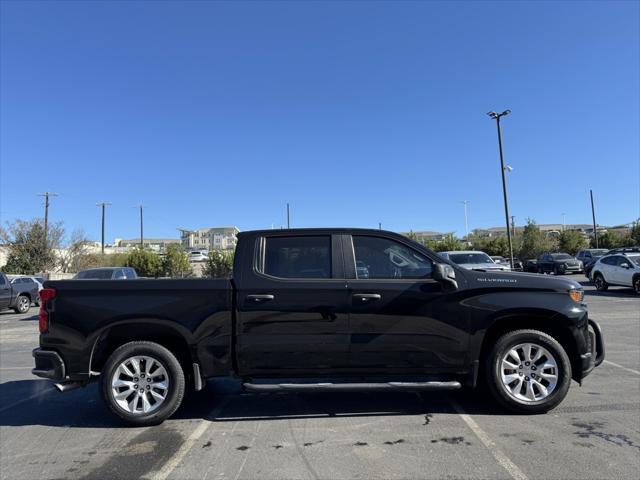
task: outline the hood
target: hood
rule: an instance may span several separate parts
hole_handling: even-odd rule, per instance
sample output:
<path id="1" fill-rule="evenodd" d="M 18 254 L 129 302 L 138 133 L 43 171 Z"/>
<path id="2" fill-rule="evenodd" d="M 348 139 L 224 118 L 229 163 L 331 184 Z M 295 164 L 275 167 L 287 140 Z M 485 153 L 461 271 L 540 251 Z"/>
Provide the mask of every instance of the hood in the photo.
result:
<path id="1" fill-rule="evenodd" d="M 511 272 L 498 272 L 492 271 L 483 272 L 470 270 L 465 272 L 465 277 L 468 281 L 471 288 L 502 288 L 535 289 L 559 291 L 565 292 L 572 289 L 582 289 L 581 284 L 573 280 L 563 277 L 541 275 L 533 273 Z"/>
<path id="2" fill-rule="evenodd" d="M 509 271 L 509 267 L 508 264 L 498 264 L 478 263 L 474 263 L 468 264 L 457 264 L 461 267 L 470 270 L 476 270 L 499 271 Z"/>

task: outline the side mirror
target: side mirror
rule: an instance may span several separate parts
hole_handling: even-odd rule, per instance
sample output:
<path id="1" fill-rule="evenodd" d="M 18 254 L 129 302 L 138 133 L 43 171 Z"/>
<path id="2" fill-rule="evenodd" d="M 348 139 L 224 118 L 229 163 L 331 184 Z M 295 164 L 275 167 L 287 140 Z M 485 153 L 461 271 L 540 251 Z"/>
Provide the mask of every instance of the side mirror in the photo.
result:
<path id="1" fill-rule="evenodd" d="M 456 276 L 455 271 L 450 265 L 442 263 L 435 263 L 433 273 L 433 278 L 438 281 L 451 284 L 454 288 L 458 287 L 456 280 Z"/>
<path id="2" fill-rule="evenodd" d="M 122 275 L 119 275 L 115 277 L 115 280 L 126 280 L 126 276 Z"/>
<path id="3" fill-rule="evenodd" d="M 628 269 L 630 268 L 630 265 L 628 263 L 624 262 L 619 265 L 623 268 Z"/>

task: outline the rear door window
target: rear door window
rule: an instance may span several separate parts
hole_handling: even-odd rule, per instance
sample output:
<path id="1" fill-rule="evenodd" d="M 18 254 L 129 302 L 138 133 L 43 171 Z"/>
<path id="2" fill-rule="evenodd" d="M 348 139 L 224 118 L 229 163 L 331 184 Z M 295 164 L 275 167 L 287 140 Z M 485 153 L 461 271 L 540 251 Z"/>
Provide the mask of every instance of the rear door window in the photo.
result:
<path id="1" fill-rule="evenodd" d="M 262 262 L 258 269 L 264 274 L 281 278 L 299 278 L 320 279 L 331 278 L 331 236 L 288 236 L 266 237 Z"/>

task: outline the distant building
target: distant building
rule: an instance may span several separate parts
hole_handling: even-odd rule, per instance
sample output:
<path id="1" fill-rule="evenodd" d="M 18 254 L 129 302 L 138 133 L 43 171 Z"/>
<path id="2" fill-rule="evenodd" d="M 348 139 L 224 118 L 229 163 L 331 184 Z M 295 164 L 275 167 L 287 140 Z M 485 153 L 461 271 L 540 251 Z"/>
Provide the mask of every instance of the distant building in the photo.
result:
<path id="1" fill-rule="evenodd" d="M 572 230 L 577 231 L 585 235 L 592 234 L 593 228 L 587 224 L 568 224 L 564 225 L 560 224 L 537 224 L 540 231 L 549 235 L 558 235 L 563 231 L 567 231 Z M 494 227 L 483 229 L 477 229 L 473 231 L 474 234 L 481 237 L 487 237 L 492 238 L 506 236 L 506 229 L 503 225 L 502 227 Z M 522 233 L 524 226 L 516 226 L 515 229 L 516 233 Z M 598 227 L 598 231 L 601 231 L 601 227 Z"/>
<path id="2" fill-rule="evenodd" d="M 195 230 L 178 229 L 181 233 L 181 240 L 182 247 L 186 250 L 195 250 L 199 249 L 206 250 L 227 250 L 235 248 L 237 241 L 237 234 L 241 231 L 236 227 L 217 227 L 203 228 Z"/>
<path id="3" fill-rule="evenodd" d="M 147 238 L 143 238 L 143 246 L 157 253 L 164 253 L 169 245 L 173 244 L 180 245 L 182 243 L 180 239 L 165 239 Z M 113 246 L 124 250 L 128 250 L 140 246 L 140 238 L 134 239 L 115 239 Z"/>
<path id="4" fill-rule="evenodd" d="M 417 242 L 422 243 L 429 241 L 440 241 L 444 239 L 448 234 L 434 231 L 412 231 L 410 232 L 403 232 L 402 235 L 409 237 L 413 237 Z"/>

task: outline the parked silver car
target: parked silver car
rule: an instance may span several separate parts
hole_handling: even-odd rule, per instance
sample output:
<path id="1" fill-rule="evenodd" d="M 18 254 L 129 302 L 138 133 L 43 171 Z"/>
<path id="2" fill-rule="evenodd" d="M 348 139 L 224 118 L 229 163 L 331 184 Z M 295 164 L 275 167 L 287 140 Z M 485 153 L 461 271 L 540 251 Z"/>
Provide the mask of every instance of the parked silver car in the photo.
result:
<path id="1" fill-rule="evenodd" d="M 495 263 L 489 255 L 481 251 L 449 251 L 445 252 L 439 252 L 439 255 L 454 262 L 464 268 L 471 270 L 504 271 L 510 271 L 509 266 Z"/>

